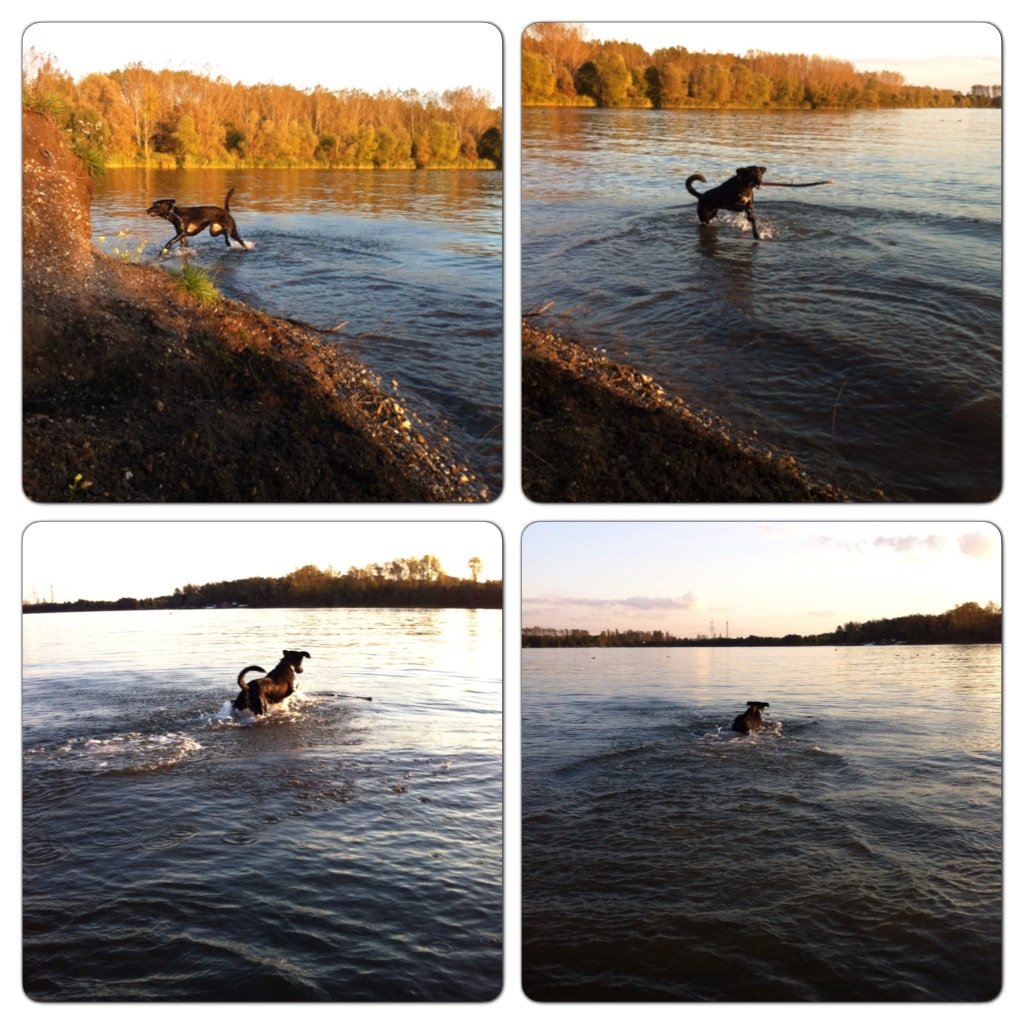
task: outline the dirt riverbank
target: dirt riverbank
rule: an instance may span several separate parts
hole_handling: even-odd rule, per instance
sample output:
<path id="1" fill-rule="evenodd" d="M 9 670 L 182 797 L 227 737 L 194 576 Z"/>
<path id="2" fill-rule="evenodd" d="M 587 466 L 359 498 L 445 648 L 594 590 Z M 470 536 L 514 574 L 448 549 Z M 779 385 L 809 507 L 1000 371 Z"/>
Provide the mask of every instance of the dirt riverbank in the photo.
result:
<path id="1" fill-rule="evenodd" d="M 827 483 L 812 480 L 789 454 L 770 452 L 764 445 L 733 436 L 728 427 L 707 414 L 693 412 L 682 398 L 669 396 L 650 376 L 597 355 L 594 349 L 565 338 L 526 318 L 522 326 L 523 360 L 523 483 L 526 496 L 535 502 L 834 502 L 851 500 L 849 495 Z"/>

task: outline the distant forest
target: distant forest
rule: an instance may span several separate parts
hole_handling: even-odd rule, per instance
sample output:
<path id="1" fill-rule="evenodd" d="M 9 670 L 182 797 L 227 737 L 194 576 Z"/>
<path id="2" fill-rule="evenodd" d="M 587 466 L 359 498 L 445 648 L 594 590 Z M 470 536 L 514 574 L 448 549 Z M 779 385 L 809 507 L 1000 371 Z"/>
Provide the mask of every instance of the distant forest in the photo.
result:
<path id="1" fill-rule="evenodd" d="M 438 558 L 429 554 L 421 557 L 402 558 L 361 568 L 351 567 L 343 574 L 329 567 L 325 571 L 309 564 L 281 578 L 258 577 L 197 585 L 189 584 L 175 590 L 173 595 L 150 598 L 123 597 L 116 601 L 77 600 L 73 602 L 23 602 L 24 613 L 158 609 L 189 609 L 215 607 L 279 608 L 284 607 L 367 607 L 502 608 L 502 581 L 479 581 L 482 564 L 476 557 L 469 560 L 470 579 L 458 578 L 445 573 Z"/>
<path id="2" fill-rule="evenodd" d="M 839 626 L 832 632 L 808 636 L 789 634 L 783 637 L 763 637 L 752 635 L 743 638 L 701 634 L 694 638 L 679 638 L 660 630 L 605 630 L 596 636 L 584 630 L 527 627 L 522 630 L 522 647 L 528 648 L 575 647 L 707 647 L 824 646 L 845 646 L 871 644 L 983 644 L 1002 643 L 1001 608 L 990 601 L 984 608 L 974 602 L 969 602 L 937 615 L 918 614 L 889 619 L 872 620 L 864 623 L 852 622 Z"/>
<path id="3" fill-rule="evenodd" d="M 439 168 L 496 169 L 502 165 L 501 107 L 492 107 L 490 94 L 468 87 L 424 95 L 415 90 L 369 94 L 357 89 L 328 90 L 319 86 L 308 90 L 269 84 L 245 85 L 186 71 L 152 71 L 136 62 L 106 73 L 94 72 L 76 82 L 56 65 L 54 57 L 29 49 L 23 63 L 23 98 L 26 105 L 52 116 L 67 133 L 70 145 L 96 174 L 113 165 L 161 168 L 246 167 Z"/>
<path id="4" fill-rule="evenodd" d="M 581 25 L 565 23 L 538 23 L 527 29 L 522 38 L 522 104 L 613 107 L 679 108 L 684 107 L 842 109 L 969 107 L 1001 107 L 1000 85 L 974 85 L 969 93 L 907 84 L 902 74 L 887 71 L 859 72 L 851 63 L 837 59 L 799 54 L 777 54 L 751 50 L 742 56 L 725 53 L 690 52 L 682 45 L 659 49 L 650 54 L 638 43 L 588 40 Z M 679 25 L 680 41 L 685 43 L 686 25 Z"/>

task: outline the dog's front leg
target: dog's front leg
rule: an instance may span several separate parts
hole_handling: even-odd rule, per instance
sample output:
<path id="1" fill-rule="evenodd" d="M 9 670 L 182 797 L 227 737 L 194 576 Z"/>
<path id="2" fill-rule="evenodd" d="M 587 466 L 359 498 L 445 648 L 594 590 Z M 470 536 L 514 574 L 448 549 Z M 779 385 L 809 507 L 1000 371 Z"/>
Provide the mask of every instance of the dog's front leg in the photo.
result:
<path id="1" fill-rule="evenodd" d="M 753 212 L 752 207 L 746 207 L 746 216 L 752 227 L 752 230 L 755 240 L 760 240 L 761 236 L 758 230 Z"/>
<path id="2" fill-rule="evenodd" d="M 187 236 L 186 227 L 181 218 L 176 213 L 172 213 L 166 217 L 177 230 L 177 234 L 161 249 L 161 254 L 166 254 L 175 242 L 180 242 L 183 247 L 187 248 Z"/>

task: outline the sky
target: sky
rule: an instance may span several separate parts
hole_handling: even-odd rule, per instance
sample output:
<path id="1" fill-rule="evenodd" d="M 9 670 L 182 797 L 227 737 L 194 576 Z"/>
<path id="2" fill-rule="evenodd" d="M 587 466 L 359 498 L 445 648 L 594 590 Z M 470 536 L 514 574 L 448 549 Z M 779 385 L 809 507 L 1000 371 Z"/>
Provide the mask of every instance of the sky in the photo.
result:
<path id="1" fill-rule="evenodd" d="M 834 630 L 837 625 L 916 613 L 937 614 L 969 601 L 1001 604 L 1001 539 L 996 529 L 988 523 L 572 523 L 533 523 L 524 533 L 522 583 L 523 627 L 583 628 L 595 634 L 603 629 L 663 629 L 683 638 L 711 632 L 732 636 L 810 635 Z"/>
<path id="2" fill-rule="evenodd" d="M 414 23 L 367 24 L 262 22 L 234 23 L 220 27 L 144 22 L 98 23 L 78 22 L 32 24 L 25 32 L 22 46 L 55 56 L 57 65 L 77 79 L 91 72 L 108 72 L 138 61 L 151 70 L 187 70 L 245 84 L 270 83 L 307 89 L 319 85 L 329 90 L 359 89 L 372 94 L 382 90 L 436 92 L 468 86 L 490 93 L 494 106 L 502 102 L 502 39 L 499 30 L 492 24 Z"/>
<path id="3" fill-rule="evenodd" d="M 488 523 L 416 522 L 314 522 L 72 523 L 44 522 L 30 525 L 23 535 L 23 599 L 32 602 L 54 599 L 59 602 L 83 599 L 116 600 L 122 597 L 152 597 L 172 594 L 177 587 L 260 576 L 279 577 L 308 564 L 341 571 L 397 558 L 435 554 L 448 574 L 469 579 L 468 560 L 476 555 L 483 563 L 481 579 L 502 579 L 502 537 L 498 528 Z"/>
<path id="4" fill-rule="evenodd" d="M 851 62 L 856 69 L 864 71 L 890 70 L 903 74 L 907 83 L 967 91 L 975 84 L 1001 85 L 1001 36 L 997 27 L 980 21 L 952 23 L 930 22 L 877 23 L 809 22 L 777 21 L 770 23 L 660 23 L 584 22 L 592 39 L 639 42 L 650 54 L 654 49 L 676 45 L 694 52 L 727 52 L 741 55 L 752 49 L 781 53 L 799 53 L 837 58 Z"/>

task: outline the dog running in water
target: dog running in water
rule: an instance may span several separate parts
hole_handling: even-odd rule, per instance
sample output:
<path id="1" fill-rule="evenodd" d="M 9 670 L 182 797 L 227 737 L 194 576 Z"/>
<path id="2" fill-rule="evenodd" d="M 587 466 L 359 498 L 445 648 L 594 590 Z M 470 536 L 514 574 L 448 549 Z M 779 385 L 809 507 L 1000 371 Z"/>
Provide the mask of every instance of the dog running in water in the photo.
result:
<path id="1" fill-rule="evenodd" d="M 226 245 L 230 248 L 232 238 L 247 250 L 250 245 L 242 240 L 238 232 L 236 223 L 230 212 L 230 199 L 235 190 L 231 188 L 226 195 L 223 208 L 211 205 L 189 207 L 177 205 L 175 199 L 165 199 L 154 202 L 147 210 L 148 216 L 164 218 L 176 228 L 176 234 L 160 251 L 165 254 L 175 242 L 179 242 L 184 250 L 188 248 L 188 237 L 196 235 L 209 226 L 211 236 L 217 237 L 223 233 Z"/>
<path id="2" fill-rule="evenodd" d="M 686 181 L 686 189 L 698 199 L 698 216 L 702 224 L 709 224 L 715 217 L 720 209 L 744 213 L 751 226 L 755 240 L 760 238 L 753 211 L 754 189 L 761 187 L 763 175 L 768 168 L 758 165 L 738 168 L 735 175 L 720 185 L 710 189 L 703 193 L 697 192 L 693 186 L 694 181 L 707 182 L 702 174 L 691 175 Z"/>
<path id="3" fill-rule="evenodd" d="M 743 734 L 747 734 L 763 727 L 762 711 L 770 706 L 768 702 L 748 701 L 746 711 L 736 717 L 731 726 L 732 730 Z"/>
<path id="4" fill-rule="evenodd" d="M 237 681 L 242 692 L 235 698 L 233 706 L 236 711 L 249 710 L 258 715 L 266 714 L 269 704 L 280 703 L 295 692 L 295 675 L 303 671 L 302 660 L 311 656 L 305 651 L 284 650 L 282 659 L 271 672 L 267 673 L 262 667 L 255 665 L 248 666 L 239 673 Z M 251 671 L 263 673 L 263 677 L 245 681 L 244 676 Z"/>

